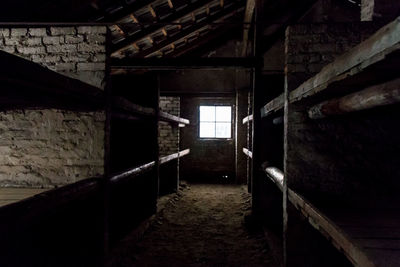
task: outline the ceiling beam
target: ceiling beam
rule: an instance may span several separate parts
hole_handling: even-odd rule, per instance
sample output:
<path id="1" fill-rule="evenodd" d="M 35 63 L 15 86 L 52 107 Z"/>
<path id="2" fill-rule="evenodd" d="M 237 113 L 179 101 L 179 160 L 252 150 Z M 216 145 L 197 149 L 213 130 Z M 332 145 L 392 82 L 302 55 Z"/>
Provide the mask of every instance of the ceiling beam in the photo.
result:
<path id="1" fill-rule="evenodd" d="M 227 68 L 252 68 L 257 66 L 262 65 L 262 61 L 256 59 L 251 57 L 243 58 L 236 58 L 238 57 L 230 58 L 225 57 L 223 58 L 213 57 L 215 58 L 135 58 L 113 59 L 111 61 L 111 67 L 113 70 L 118 69 L 204 69 Z"/>
<path id="2" fill-rule="evenodd" d="M 255 1 L 257 0 L 247 0 L 245 13 L 244 18 L 243 40 L 242 54 L 242 58 L 243 57 L 247 55 L 248 39 L 249 37 L 249 32 L 254 12 L 255 8 Z"/>
<path id="3" fill-rule="evenodd" d="M 242 2 L 238 2 L 226 8 L 221 12 L 211 15 L 205 19 L 201 22 L 193 25 L 184 30 L 183 30 L 176 34 L 156 44 L 149 48 L 138 53 L 134 55 L 134 57 L 143 58 L 163 48 L 180 39 L 181 39 L 190 34 L 212 22 L 226 15 L 233 13 L 239 12 L 241 5 L 242 7 Z"/>
<path id="4" fill-rule="evenodd" d="M 145 29 L 143 29 L 135 34 L 132 35 L 120 41 L 113 45 L 111 49 L 114 52 L 127 47 L 128 46 L 133 42 L 150 34 L 155 31 L 157 31 L 161 27 L 163 26 L 158 25 L 154 24 L 156 25 L 150 25 Z M 185 7 L 178 11 L 173 12 L 169 16 L 165 16 L 162 20 L 159 20 L 159 22 L 170 22 L 172 21 L 180 18 L 213 1 L 214 0 L 199 0 L 194 3 Z"/>

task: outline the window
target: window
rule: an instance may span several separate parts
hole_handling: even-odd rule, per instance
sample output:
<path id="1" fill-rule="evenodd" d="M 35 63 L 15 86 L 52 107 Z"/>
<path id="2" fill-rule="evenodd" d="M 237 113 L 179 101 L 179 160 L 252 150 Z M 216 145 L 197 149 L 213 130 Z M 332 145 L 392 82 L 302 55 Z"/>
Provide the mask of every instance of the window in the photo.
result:
<path id="1" fill-rule="evenodd" d="M 200 106 L 200 127 L 199 134 L 200 138 L 231 138 L 231 129 L 232 119 L 231 121 L 232 113 L 232 106 Z"/>

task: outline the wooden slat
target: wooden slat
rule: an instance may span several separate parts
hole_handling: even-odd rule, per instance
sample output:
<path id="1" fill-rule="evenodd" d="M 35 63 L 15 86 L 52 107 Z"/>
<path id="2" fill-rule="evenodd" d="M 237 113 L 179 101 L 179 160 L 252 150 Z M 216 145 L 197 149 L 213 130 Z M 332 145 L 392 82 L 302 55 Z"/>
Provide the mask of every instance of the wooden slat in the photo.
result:
<path id="1" fill-rule="evenodd" d="M 248 41 L 250 26 L 254 12 L 255 6 L 255 0 L 247 0 L 245 13 L 244 20 L 243 38 L 242 57 L 245 57 L 247 54 Z"/>
<path id="2" fill-rule="evenodd" d="M 135 177 L 151 170 L 156 166 L 155 161 L 154 161 L 147 163 L 138 167 L 133 168 L 118 174 L 113 175 L 110 179 L 111 184 L 112 183 L 117 183 L 122 181 L 126 178 L 130 178 Z M 170 161 L 184 156 L 189 154 L 191 149 L 187 149 L 164 157 L 159 157 L 159 164 L 163 164 Z"/>
<path id="3" fill-rule="evenodd" d="M 51 190 L 49 189 L 43 189 L 23 188 L 0 188 L 0 206 L 8 205 L 9 204 L 28 198 L 46 191 Z"/>
<path id="4" fill-rule="evenodd" d="M 58 107 L 66 109 L 69 107 L 91 109 L 99 109 L 103 108 L 105 101 L 104 92 L 100 89 L 75 79 L 64 76 L 32 62 L 10 54 L 0 51 L 0 60 L 8 63 L 0 65 L 0 80 L 2 84 L 2 89 L 0 93 L 0 97 L 9 100 L 2 106 L 2 110 L 11 109 L 15 106 L 20 108 L 24 106 L 33 107 L 36 105 L 39 107 Z"/>
<path id="5" fill-rule="evenodd" d="M 180 39 L 184 38 L 205 26 L 213 22 L 218 19 L 227 15 L 231 16 L 234 14 L 241 12 L 240 8 L 244 4 L 242 1 L 238 1 L 230 5 L 225 6 L 221 11 L 214 14 L 210 14 L 208 17 L 204 18 L 201 22 L 195 23 L 177 33 L 169 38 L 163 40 L 149 48 L 138 53 L 133 56 L 136 58 L 144 58 L 163 48 Z M 118 50 L 122 49 L 126 46 L 122 46 L 114 51 L 118 54 Z"/>
<path id="6" fill-rule="evenodd" d="M 327 239 L 331 241 L 334 246 L 345 254 L 348 259 L 356 266 L 371 267 L 376 266 L 372 261 L 358 245 L 347 234 L 324 214 L 317 209 L 317 208 L 307 201 L 301 196 L 292 190 L 288 188 L 288 198 L 291 203 L 306 217 L 308 221 L 314 228 L 322 233 Z"/>
<path id="7" fill-rule="evenodd" d="M 121 181 L 125 178 L 129 177 L 131 178 L 139 175 L 149 171 L 155 167 L 155 161 L 152 161 L 152 162 L 145 164 L 135 168 L 133 168 L 129 170 L 119 174 L 114 175 L 110 178 L 110 182 L 112 183 L 116 183 Z"/>
<path id="8" fill-rule="evenodd" d="M 271 101 L 267 103 L 264 107 L 261 108 L 261 117 L 265 117 L 272 113 L 277 111 L 283 108 L 284 106 L 284 94 L 282 94 L 280 95 Z"/>
<path id="9" fill-rule="evenodd" d="M 137 58 L 113 59 L 111 63 L 112 65 L 112 69 L 157 69 L 199 69 L 206 68 L 204 69 L 222 68 L 220 67 L 229 68 L 252 68 L 259 65 L 261 63 L 253 58 L 219 58 L 216 57 L 212 58 Z"/>
<path id="10" fill-rule="evenodd" d="M 182 124 L 184 127 L 184 125 L 188 125 L 190 122 L 189 120 L 175 116 L 171 114 L 164 112 L 160 111 L 159 114 L 159 118 L 161 121 L 165 121 L 175 123 Z"/>
<path id="11" fill-rule="evenodd" d="M 331 115 L 338 115 L 363 110 L 369 109 L 381 106 L 390 105 L 400 102 L 400 79 L 395 79 L 395 80 L 385 83 L 369 87 L 360 91 L 343 97 L 322 102 L 312 107 L 308 110 L 308 114 L 311 119 L 317 119 L 324 118 Z"/>
<path id="12" fill-rule="evenodd" d="M 134 114 L 153 117 L 155 116 L 155 111 L 153 108 L 143 107 L 139 105 L 133 103 L 121 97 L 114 97 L 113 100 L 113 104 L 114 108 L 123 110 L 124 111 Z"/>
<path id="13" fill-rule="evenodd" d="M 175 159 L 177 159 L 189 154 L 190 153 L 190 149 L 186 149 L 186 150 L 181 151 L 177 153 L 172 154 L 167 156 L 161 157 L 159 161 L 161 166 L 163 164 L 164 164 Z"/>
<path id="14" fill-rule="evenodd" d="M 112 49 L 113 53 L 114 53 L 128 46 L 132 43 L 148 35 L 153 33 L 164 26 L 156 25 L 149 25 L 146 28 L 118 42 L 114 45 Z M 177 11 L 173 12 L 169 15 L 165 16 L 158 21 L 162 23 L 174 21 L 198 9 L 207 4 L 215 0 L 199 0 L 192 3 Z"/>
<path id="15" fill-rule="evenodd" d="M 243 153 L 249 157 L 250 158 L 252 158 L 252 151 L 248 150 L 247 148 L 243 148 Z"/>
<path id="16" fill-rule="evenodd" d="M 266 174 L 278 187 L 282 192 L 283 190 L 284 175 L 282 171 L 275 167 L 265 167 L 267 168 L 263 168 L 263 169 Z"/>
<path id="17" fill-rule="evenodd" d="M 251 122 L 253 119 L 253 115 L 252 114 L 248 116 L 243 119 L 242 123 L 245 124 Z"/>
<path id="18" fill-rule="evenodd" d="M 319 73 L 302 84 L 296 89 L 289 94 L 289 101 L 294 102 L 306 97 L 309 97 L 329 88 L 330 85 L 343 81 L 363 72 L 367 68 L 373 65 L 377 65 L 381 61 L 387 59 L 390 55 L 400 51 L 400 17 L 382 28 L 369 38 L 338 58 L 333 62 L 324 67 Z M 380 75 L 384 75 L 386 73 L 380 73 Z"/>

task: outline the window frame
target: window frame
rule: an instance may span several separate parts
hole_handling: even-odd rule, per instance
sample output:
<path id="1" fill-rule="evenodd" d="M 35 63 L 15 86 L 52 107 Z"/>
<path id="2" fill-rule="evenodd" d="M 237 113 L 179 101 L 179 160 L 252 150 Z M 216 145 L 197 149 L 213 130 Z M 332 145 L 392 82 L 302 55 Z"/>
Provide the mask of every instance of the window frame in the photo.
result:
<path id="1" fill-rule="evenodd" d="M 200 104 L 198 107 L 198 138 L 201 140 L 229 140 L 233 140 L 234 125 L 234 121 L 233 119 L 234 115 L 233 113 L 234 109 L 234 105 L 233 104 L 225 103 L 203 103 L 205 104 Z M 218 107 L 229 107 L 230 109 L 231 118 L 229 122 L 228 121 L 219 123 L 230 123 L 230 137 L 216 137 L 216 126 L 218 122 L 216 119 L 217 115 L 215 111 L 215 117 L 213 121 L 204 121 L 202 122 L 209 123 L 214 123 L 215 127 L 215 133 L 214 137 L 200 137 L 200 132 L 202 120 L 201 122 L 201 116 L 200 111 L 201 107 L 214 107 L 215 109 Z"/>

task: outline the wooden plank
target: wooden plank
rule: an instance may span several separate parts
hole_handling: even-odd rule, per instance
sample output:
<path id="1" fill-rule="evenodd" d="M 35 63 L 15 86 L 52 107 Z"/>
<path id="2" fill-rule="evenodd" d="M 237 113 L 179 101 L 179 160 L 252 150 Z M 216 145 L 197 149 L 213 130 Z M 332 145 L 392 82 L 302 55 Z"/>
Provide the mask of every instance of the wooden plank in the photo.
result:
<path id="1" fill-rule="evenodd" d="M 371 259 L 367 256 L 360 246 L 356 244 L 354 240 L 350 238 L 347 234 L 324 214 L 317 209 L 317 208 L 307 201 L 301 196 L 292 190 L 288 188 L 288 200 L 306 217 L 308 221 L 315 229 L 319 231 L 338 249 L 343 252 L 350 261 L 356 266 L 371 267 L 375 265 Z"/>
<path id="2" fill-rule="evenodd" d="M 251 25 L 250 24 L 252 20 L 255 8 L 255 0 L 247 0 L 244 18 L 243 37 L 242 57 L 248 56 L 247 55 L 248 40 L 250 28 Z"/>
<path id="3" fill-rule="evenodd" d="M 162 28 L 169 22 L 178 20 L 190 13 L 199 9 L 208 4 L 213 2 L 215 0 L 199 0 L 189 4 L 182 8 L 174 11 L 171 8 L 171 13 L 165 16 L 157 22 L 161 23 L 159 24 L 151 25 L 147 25 L 147 27 L 138 32 L 133 34 L 127 38 L 118 42 L 114 45 L 112 49 L 114 53 L 119 51 L 131 45 L 131 43 L 138 41 L 138 40 L 154 33 Z"/>
<path id="4" fill-rule="evenodd" d="M 284 99 L 284 93 L 283 93 L 277 97 L 269 102 L 264 106 L 261 109 L 261 117 L 265 117 L 272 113 L 277 111 L 283 109 L 285 100 Z"/>
<path id="5" fill-rule="evenodd" d="M 133 103 L 121 97 L 113 97 L 112 101 L 113 103 L 114 108 L 123 110 L 130 113 L 152 117 L 156 116 L 155 115 L 155 111 L 153 108 L 143 107 L 139 105 Z"/>
<path id="6" fill-rule="evenodd" d="M 252 151 L 248 150 L 247 148 L 243 148 L 243 153 L 249 157 L 250 158 L 254 157 L 253 156 Z"/>
<path id="7" fill-rule="evenodd" d="M 296 89 L 289 94 L 289 101 L 294 102 L 306 97 L 314 95 L 328 88 L 332 83 L 345 80 L 352 76 L 358 74 L 371 65 L 376 64 L 388 57 L 393 53 L 400 50 L 400 17 L 382 28 L 369 38 L 338 58 L 333 62 L 324 67 L 319 73 L 302 84 Z"/>
<path id="8" fill-rule="evenodd" d="M 2 206 L 10 204 L 36 195 L 49 190 L 51 189 L 44 189 L 24 188 L 0 188 L 0 206 Z"/>
<path id="9" fill-rule="evenodd" d="M 251 122 L 253 119 L 253 115 L 248 115 L 250 116 L 245 117 L 242 122 L 244 124 Z"/>
<path id="10" fill-rule="evenodd" d="M 111 64 L 113 70 L 118 69 L 149 69 L 153 68 L 158 69 L 203 69 L 201 68 L 211 69 L 224 67 L 225 68 L 251 68 L 260 65 L 262 61 L 258 61 L 251 57 L 245 58 L 228 58 L 230 57 L 220 58 L 215 57 L 213 58 L 135 58 L 113 59 Z"/>
<path id="11" fill-rule="evenodd" d="M 175 123 L 186 125 L 190 124 L 190 121 L 186 119 L 178 117 L 168 113 L 161 111 L 159 113 L 160 119 L 161 121 L 165 121 Z"/>
<path id="12" fill-rule="evenodd" d="M 113 183 L 117 183 L 122 181 L 126 178 L 130 177 L 134 177 L 149 171 L 155 167 L 155 161 L 152 161 L 152 162 L 136 167 L 122 173 L 114 175 L 110 178 L 110 182 Z"/>
<path id="13" fill-rule="evenodd" d="M 241 13 L 238 9 L 244 5 L 243 1 L 236 1 L 232 3 L 234 4 L 228 5 L 223 7 L 220 12 L 213 13 L 206 17 L 200 22 L 191 24 L 190 26 L 184 29 L 172 36 L 164 40 L 163 40 L 149 48 L 138 53 L 133 57 L 138 58 L 144 58 L 149 55 L 178 40 L 184 38 L 194 32 L 222 17 L 236 13 Z M 119 49 L 116 49 L 115 53 L 118 53 L 119 50 L 124 50 L 125 46 L 123 47 L 119 47 Z"/>
<path id="14" fill-rule="evenodd" d="M 400 252 L 399 250 L 379 249 L 366 248 L 365 250 L 376 263 L 376 266 L 389 267 L 397 267 L 399 266 L 400 258 Z"/>
<path id="15" fill-rule="evenodd" d="M 155 161 L 154 161 L 147 163 L 138 167 L 133 168 L 121 173 L 112 176 L 110 180 L 111 183 L 117 183 L 129 177 L 132 178 L 149 171 L 155 167 Z M 191 149 L 187 149 L 164 157 L 159 158 L 159 164 L 163 164 L 170 161 L 184 156 L 189 154 Z"/>
<path id="16" fill-rule="evenodd" d="M 342 97 L 322 102 L 312 107 L 308 110 L 308 114 L 311 119 L 318 119 L 333 115 L 339 115 L 373 108 L 381 106 L 390 105 L 400 102 L 400 79 L 397 79 L 381 84 L 369 87 L 361 91 Z"/>
<path id="17" fill-rule="evenodd" d="M 104 107 L 105 97 L 104 92 L 100 89 L 78 80 L 70 78 L 50 70 L 40 65 L 13 55 L 0 51 L 0 60 L 7 63 L 0 66 L 0 79 L 2 83 L 2 87 L 1 96 L 9 99 L 7 106 L 11 108 L 14 104 L 10 101 L 15 100 L 17 105 L 23 103 L 33 106 L 29 103 L 31 97 L 36 101 L 38 106 L 54 106 L 58 103 L 62 106 L 86 106 L 86 108 L 95 109 Z M 37 95 L 40 95 L 43 99 L 38 98 Z"/>
<path id="18" fill-rule="evenodd" d="M 263 169 L 266 174 L 278 187 L 281 191 L 283 191 L 284 175 L 282 171 L 275 167 L 263 167 Z"/>

